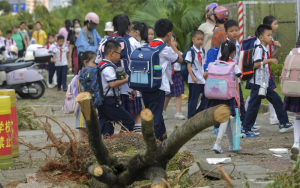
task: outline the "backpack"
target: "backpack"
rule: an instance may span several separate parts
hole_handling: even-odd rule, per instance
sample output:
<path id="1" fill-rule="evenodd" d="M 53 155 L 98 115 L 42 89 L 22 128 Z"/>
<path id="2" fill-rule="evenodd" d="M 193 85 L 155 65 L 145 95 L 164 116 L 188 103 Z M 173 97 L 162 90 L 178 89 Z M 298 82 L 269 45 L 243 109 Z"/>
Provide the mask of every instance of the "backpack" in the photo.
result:
<path id="1" fill-rule="evenodd" d="M 218 47 L 214 47 L 214 48 L 209 49 L 207 53 L 205 65 L 204 63 L 204 71 L 206 71 L 210 63 L 215 62 L 217 59 L 219 51 L 219 48 Z"/>
<path id="2" fill-rule="evenodd" d="M 108 37 L 101 42 L 100 47 L 99 53 L 97 59 L 100 60 L 101 60 L 105 59 L 104 48 L 106 43 L 110 40 L 115 40 L 120 43 L 121 47 L 121 55 L 120 59 L 116 64 L 117 67 L 122 67 L 124 68 L 126 73 L 128 74 L 129 73 L 129 69 L 128 68 L 130 60 L 131 48 L 129 38 L 132 36 L 127 36 L 129 35 L 123 37 L 119 36 Z M 98 61 L 100 62 L 102 61 Z"/>
<path id="3" fill-rule="evenodd" d="M 264 48 L 260 45 L 255 45 L 252 49 L 242 50 L 240 52 L 238 65 L 242 73 L 241 78 L 243 80 L 247 80 L 251 79 L 254 75 L 255 78 L 255 72 L 253 56 L 257 47 L 261 47 L 262 49 Z M 262 59 L 264 59 L 264 50 L 262 50 Z"/>
<path id="4" fill-rule="evenodd" d="M 256 40 L 257 40 L 257 37 L 253 36 L 249 36 L 248 38 L 242 41 L 242 43 L 240 51 L 244 51 L 247 50 L 252 49 L 256 46 L 254 45 Z"/>
<path id="5" fill-rule="evenodd" d="M 69 83 L 68 88 L 66 93 L 66 97 L 63 105 L 63 109 L 65 113 L 66 114 L 70 114 L 74 113 L 74 112 L 76 108 L 76 97 L 78 92 L 75 91 L 78 91 L 78 84 L 73 83 L 76 82 L 77 82 L 78 76 L 77 74 L 72 80 L 70 84 Z"/>
<path id="6" fill-rule="evenodd" d="M 229 100 L 235 97 L 237 93 L 236 89 L 235 72 L 235 62 L 226 62 L 218 60 L 210 64 L 208 70 L 208 77 L 206 81 L 205 88 L 205 96 L 209 99 Z"/>
<path id="7" fill-rule="evenodd" d="M 297 48 L 294 48 L 293 51 L 293 55 L 289 55 L 286 57 L 282 71 L 281 78 L 281 92 L 284 96 L 291 97 L 300 97 L 300 55 Z"/>
<path id="8" fill-rule="evenodd" d="M 189 73 L 187 67 L 187 61 L 185 61 L 186 56 L 189 51 L 191 51 L 192 61 L 191 63 L 193 64 L 195 59 L 195 54 L 194 52 L 193 54 L 194 50 L 192 47 L 190 48 L 183 53 L 182 56 L 183 60 L 181 64 L 181 76 L 182 76 L 184 81 L 187 81 Z M 203 52 L 205 58 L 205 50 L 206 49 L 202 48 L 202 52 Z"/>
<path id="9" fill-rule="evenodd" d="M 166 45 L 166 44 L 163 43 L 155 48 L 147 46 L 135 49 L 132 53 L 130 57 L 129 72 L 129 79 L 128 83 L 130 88 L 133 89 L 144 92 L 149 92 L 154 91 L 160 88 L 161 87 L 162 77 L 162 68 L 160 65 L 159 53 L 163 50 Z"/>
<path id="10" fill-rule="evenodd" d="M 81 72 L 79 76 L 79 81 L 85 92 L 90 92 L 90 93 L 92 97 L 93 105 L 94 103 L 95 108 L 97 108 L 103 105 L 103 102 L 106 97 L 107 94 L 109 90 L 109 88 L 104 96 L 103 92 L 103 88 L 101 78 L 101 73 L 103 69 L 109 66 L 113 66 L 107 63 L 99 67 L 100 66 L 94 67 L 85 67 Z"/>

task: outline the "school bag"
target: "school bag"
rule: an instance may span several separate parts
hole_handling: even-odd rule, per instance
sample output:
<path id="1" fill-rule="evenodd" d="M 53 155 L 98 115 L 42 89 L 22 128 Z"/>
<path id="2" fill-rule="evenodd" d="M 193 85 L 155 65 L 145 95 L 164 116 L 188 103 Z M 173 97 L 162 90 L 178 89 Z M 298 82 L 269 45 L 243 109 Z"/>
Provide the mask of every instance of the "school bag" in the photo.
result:
<path id="1" fill-rule="evenodd" d="M 119 36 L 108 37 L 101 42 L 100 45 L 100 51 L 97 53 L 101 53 L 101 58 L 99 58 L 100 54 L 98 54 L 98 57 L 99 61 L 105 59 L 104 48 L 106 43 L 110 40 L 116 40 L 121 46 L 121 55 L 120 59 L 116 64 L 116 66 L 124 68 L 126 73 L 128 74 L 129 72 L 128 66 L 130 61 L 131 48 L 129 38 L 131 37 L 127 35 L 123 37 Z"/>
<path id="2" fill-rule="evenodd" d="M 293 55 L 289 55 L 286 57 L 282 71 L 281 78 L 281 92 L 284 96 L 291 97 L 300 97 L 300 55 L 298 51 L 298 48 L 295 48 L 291 51 L 293 51 Z"/>
<path id="3" fill-rule="evenodd" d="M 74 113 L 74 112 L 76 108 L 76 94 L 75 94 L 78 89 L 78 87 L 77 89 L 78 84 L 74 84 L 74 82 L 76 82 L 78 78 L 78 75 L 75 75 L 71 82 L 68 86 L 67 92 L 66 93 L 66 97 L 64 101 L 63 108 L 63 112 L 64 110 L 65 114 L 70 114 Z"/>
<path id="4" fill-rule="evenodd" d="M 204 70 L 206 71 L 210 63 L 215 62 L 217 60 L 219 49 L 218 47 L 214 47 L 214 48 L 209 49 L 207 53 L 205 65 L 204 63 Z"/>
<path id="5" fill-rule="evenodd" d="M 235 97 L 237 93 L 236 89 L 235 72 L 235 62 L 227 62 L 218 60 L 213 63 L 210 64 L 208 68 L 208 77 L 206 81 L 205 88 L 205 96 L 209 99 L 213 99 L 226 100 L 231 99 Z"/>
<path id="6" fill-rule="evenodd" d="M 181 64 L 181 75 L 184 81 L 187 81 L 189 73 L 187 67 L 187 61 L 185 61 L 186 56 L 189 51 L 191 51 L 192 60 L 191 61 L 193 62 L 191 62 L 193 65 L 195 58 L 195 53 L 194 53 L 195 51 L 192 46 L 191 48 L 187 49 L 182 55 L 183 60 Z M 205 50 L 206 49 L 202 48 L 202 52 L 204 55 L 205 58 Z"/>
<path id="7" fill-rule="evenodd" d="M 135 49 L 132 53 L 130 57 L 129 72 L 129 79 L 128 84 L 130 88 L 135 90 L 147 92 L 155 91 L 161 87 L 162 77 L 162 68 L 160 65 L 159 53 L 165 48 L 166 44 L 163 43 L 158 46 L 154 48 L 154 47 L 145 46 L 140 48 Z"/>
<path id="8" fill-rule="evenodd" d="M 107 63 L 99 67 L 100 66 L 94 67 L 85 67 L 81 72 L 79 76 L 79 81 L 81 85 L 82 87 L 83 85 L 83 90 L 90 93 L 92 97 L 93 105 L 94 103 L 95 108 L 97 108 L 103 105 L 103 102 L 109 90 L 107 90 L 106 94 L 103 94 L 103 88 L 101 78 L 101 73 L 103 70 L 105 68 L 109 66 L 113 67 L 113 66 Z"/>

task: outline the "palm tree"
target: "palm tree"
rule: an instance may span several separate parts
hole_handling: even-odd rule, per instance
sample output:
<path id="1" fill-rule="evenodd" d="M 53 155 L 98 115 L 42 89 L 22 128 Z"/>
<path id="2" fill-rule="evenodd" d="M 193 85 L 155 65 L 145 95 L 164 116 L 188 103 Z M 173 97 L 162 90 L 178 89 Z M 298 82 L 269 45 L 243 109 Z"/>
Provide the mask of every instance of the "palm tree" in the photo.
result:
<path id="1" fill-rule="evenodd" d="M 196 30 L 202 21 L 205 9 L 205 3 L 201 3 L 204 5 L 200 5 L 200 2 L 195 0 L 186 1 L 182 0 L 175 1 L 165 0 L 149 0 L 143 4 L 136 10 L 134 14 L 131 18 L 132 20 L 141 21 L 153 26 L 157 20 L 162 18 L 166 18 L 172 21 L 173 25 L 173 30 L 177 38 L 178 48 L 183 51 L 191 46 L 191 37 L 192 31 Z"/>

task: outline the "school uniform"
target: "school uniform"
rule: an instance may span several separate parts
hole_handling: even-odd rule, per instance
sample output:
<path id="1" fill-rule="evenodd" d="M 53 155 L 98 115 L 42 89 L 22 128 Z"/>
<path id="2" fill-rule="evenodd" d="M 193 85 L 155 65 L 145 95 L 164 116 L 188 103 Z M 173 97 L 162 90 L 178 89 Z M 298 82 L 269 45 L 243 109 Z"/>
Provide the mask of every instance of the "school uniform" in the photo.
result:
<path id="1" fill-rule="evenodd" d="M 198 83 L 194 83 L 190 74 L 188 76 L 189 97 L 188 102 L 188 118 L 190 118 L 195 115 L 195 114 L 204 110 L 208 102 L 208 100 L 205 96 L 204 92 L 205 80 L 203 76 L 204 72 L 204 68 L 203 66 L 205 62 L 205 55 L 203 51 L 201 46 L 199 51 L 193 44 L 192 50 L 187 52 L 185 59 L 186 63 L 191 63 L 191 68 L 194 75 L 197 79 Z M 200 95 L 202 93 L 200 106 L 197 109 L 198 101 Z M 195 54 L 195 58 L 193 63 L 192 61 L 192 56 L 191 52 Z"/>
<path id="2" fill-rule="evenodd" d="M 4 55 L 6 58 L 10 58 L 9 53 L 8 55 L 8 50 L 10 46 L 15 45 L 16 46 L 17 45 L 15 41 L 11 38 L 12 39 L 6 39 L 8 38 L 4 39 L 3 43 L 4 43 L 5 48 Z"/>
<path id="3" fill-rule="evenodd" d="M 300 97 L 285 97 L 284 99 L 283 108 L 284 110 L 296 113 L 299 113 L 300 111 Z M 292 50 L 289 54 L 289 55 L 293 55 L 293 51 Z M 298 48 L 298 52 L 300 55 L 300 48 Z"/>
<path id="4" fill-rule="evenodd" d="M 289 123 L 287 112 L 283 110 L 282 106 L 283 106 L 281 99 L 277 93 L 269 86 L 269 80 L 270 76 L 269 65 L 267 64 L 265 65 L 264 66 L 264 70 L 261 69 L 261 67 L 255 70 L 255 79 L 254 81 L 254 77 L 250 79 L 251 90 L 249 104 L 246 114 L 245 119 L 243 123 L 243 127 L 245 131 L 250 131 L 254 124 L 257 117 L 258 111 L 261 103 L 261 99 L 258 96 L 258 94 L 260 87 L 263 83 L 262 78 L 261 80 L 261 75 L 264 74 L 265 79 L 264 81 L 267 86 L 267 92 L 266 97 L 269 102 L 274 106 L 277 116 L 279 120 L 280 124 L 284 124 Z M 253 58 L 254 62 L 261 62 L 267 60 L 267 49 L 266 47 L 261 45 L 261 46 L 257 47 L 254 54 Z"/>
<path id="5" fill-rule="evenodd" d="M 121 122 L 123 126 L 127 128 L 130 131 L 132 131 L 135 124 L 134 120 L 129 113 L 122 104 L 121 100 L 120 99 L 120 94 L 119 87 L 114 88 L 110 88 L 108 84 L 110 82 L 116 81 L 117 80 L 115 68 L 116 68 L 115 64 L 105 59 L 103 59 L 103 61 L 98 65 L 101 66 L 105 63 L 108 63 L 112 65 L 107 67 L 102 70 L 101 75 L 101 80 L 103 88 L 103 95 L 107 94 L 103 102 L 103 105 L 97 108 L 98 110 L 99 119 L 101 131 L 102 135 L 107 136 L 113 135 L 114 133 L 114 128 L 112 123 L 110 122 Z"/>
<path id="6" fill-rule="evenodd" d="M 229 106 L 231 114 L 231 116 L 235 116 L 236 115 L 235 108 L 237 108 L 238 107 L 237 102 L 235 98 L 231 98 L 233 99 L 225 100 L 211 99 L 210 98 L 206 107 L 206 109 L 209 108 L 222 104 L 224 104 L 228 106 Z M 236 77 L 240 77 L 242 74 L 240 69 L 236 63 L 234 72 L 236 76 Z M 227 61 L 230 62 L 234 62 L 231 58 Z"/>
<path id="7" fill-rule="evenodd" d="M 55 63 L 54 63 L 50 61 L 49 60 L 48 65 L 46 65 L 45 69 L 48 70 L 48 80 L 50 84 L 52 84 L 53 78 L 55 71 Z M 53 51 L 55 47 L 56 49 L 56 44 L 54 43 L 50 44 L 49 42 L 45 47 L 47 49 L 52 52 L 52 56 L 53 55 Z"/>
<path id="8" fill-rule="evenodd" d="M 171 93 L 169 81 L 166 71 L 169 62 L 173 63 L 177 62 L 179 57 L 170 46 L 167 46 L 162 49 L 160 53 L 159 52 L 160 65 L 162 68 L 162 81 L 161 86 L 158 90 L 151 92 L 144 92 L 142 93 L 143 97 L 143 101 L 146 108 L 149 108 L 152 112 L 154 116 L 154 130 L 156 138 L 162 141 L 166 138 L 166 128 L 164 122 L 163 115 L 163 108 L 165 100 L 165 94 Z M 160 39 L 155 39 L 154 41 L 149 43 L 150 48 L 151 47 L 156 47 L 163 43 L 165 43 Z"/>
<path id="9" fill-rule="evenodd" d="M 67 88 L 67 78 L 68 64 L 67 55 L 69 51 L 69 50 L 68 46 L 64 45 L 62 47 L 58 46 L 57 45 L 54 49 L 53 47 L 53 54 L 56 54 L 55 69 L 56 69 L 57 77 L 57 84 L 58 82 L 57 88 L 59 92 L 61 90 L 61 86 L 65 91 Z"/>
<path id="10" fill-rule="evenodd" d="M 181 68 L 180 64 L 176 62 L 172 66 L 171 62 L 169 65 L 171 69 L 170 74 L 172 77 L 173 84 L 170 84 L 171 93 L 167 94 L 166 97 L 176 97 L 182 95 L 184 92 L 184 83 L 183 79 L 181 75 Z"/>

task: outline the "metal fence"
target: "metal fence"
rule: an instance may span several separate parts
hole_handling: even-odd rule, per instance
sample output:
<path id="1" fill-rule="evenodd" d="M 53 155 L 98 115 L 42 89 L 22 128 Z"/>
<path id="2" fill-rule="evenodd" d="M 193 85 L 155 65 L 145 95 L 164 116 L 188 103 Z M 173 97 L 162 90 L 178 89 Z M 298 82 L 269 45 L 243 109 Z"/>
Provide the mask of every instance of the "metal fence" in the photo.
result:
<path id="1" fill-rule="evenodd" d="M 243 1 L 243 9 L 244 17 L 243 15 L 244 27 L 243 26 L 244 34 L 244 39 L 250 36 L 254 36 L 255 31 L 257 26 L 261 24 L 264 17 L 269 15 L 273 15 L 277 18 L 279 27 L 278 32 L 274 35 L 274 39 L 280 42 L 282 46 L 280 53 L 276 56 L 282 64 L 286 56 L 295 45 L 298 34 L 298 22 L 297 1 L 300 1 L 300 0 L 291 0 L 279 1 L 273 0 L 271 1 Z M 232 19 L 238 20 L 238 3 L 231 3 L 223 5 L 228 8 L 230 13 L 229 17 Z"/>

